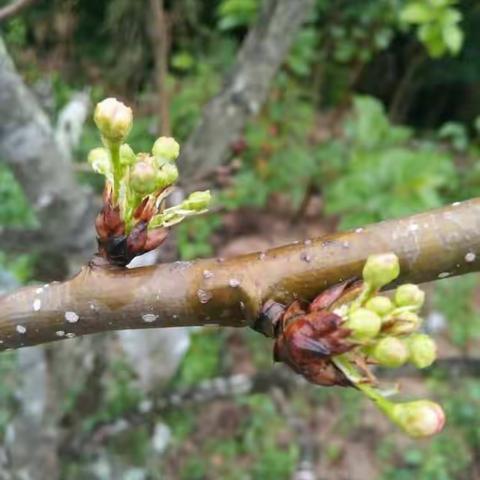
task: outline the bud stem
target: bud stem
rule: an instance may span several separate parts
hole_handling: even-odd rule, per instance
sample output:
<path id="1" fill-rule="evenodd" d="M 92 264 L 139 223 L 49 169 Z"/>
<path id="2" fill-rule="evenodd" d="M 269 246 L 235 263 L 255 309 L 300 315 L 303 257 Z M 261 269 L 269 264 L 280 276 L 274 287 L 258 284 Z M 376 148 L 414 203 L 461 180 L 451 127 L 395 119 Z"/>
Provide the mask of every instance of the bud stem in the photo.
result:
<path id="1" fill-rule="evenodd" d="M 335 364 L 347 377 L 351 382 L 371 400 L 375 403 L 380 410 L 391 419 L 393 419 L 393 410 L 394 404 L 388 400 L 376 389 L 369 384 L 365 383 L 364 379 L 360 376 L 355 368 L 347 358 L 343 355 L 339 355 L 332 358 L 332 359 Z"/>
<path id="2" fill-rule="evenodd" d="M 120 143 L 114 143 L 108 142 L 104 142 L 108 148 L 110 152 L 112 164 L 113 184 L 113 204 L 116 205 L 118 201 L 118 197 L 120 188 L 121 170 L 122 170 L 120 162 Z"/>

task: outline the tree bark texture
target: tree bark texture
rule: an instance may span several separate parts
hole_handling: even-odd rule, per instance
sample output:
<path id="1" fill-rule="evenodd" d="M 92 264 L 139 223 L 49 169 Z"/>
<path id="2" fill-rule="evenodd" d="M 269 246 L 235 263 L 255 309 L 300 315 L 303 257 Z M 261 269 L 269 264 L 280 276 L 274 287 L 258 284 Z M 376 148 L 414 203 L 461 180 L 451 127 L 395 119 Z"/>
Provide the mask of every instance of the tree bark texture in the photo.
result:
<path id="1" fill-rule="evenodd" d="M 267 96 L 272 79 L 283 61 L 300 28 L 313 6 L 313 0 L 265 0 L 255 25 L 249 32 L 238 54 L 236 62 L 231 72 L 226 78 L 221 92 L 211 100 L 203 110 L 199 124 L 184 146 L 179 160 L 183 179 L 187 184 L 196 182 L 203 178 L 225 160 L 231 144 L 240 134 L 249 118 L 258 113 Z"/>
<path id="2" fill-rule="evenodd" d="M 54 133 L 49 120 L 17 72 L 3 42 L 0 37 L 0 159 L 10 167 L 30 202 L 38 220 L 39 228 L 35 231 L 17 235 L 24 239 L 34 238 L 37 232 L 36 242 L 29 245 L 41 250 L 58 251 L 65 250 L 68 255 L 92 250 L 95 245 L 94 231 L 90 228 L 94 221 L 95 212 L 92 206 L 92 193 L 76 181 L 71 163 L 65 157 L 55 140 Z M 7 247 L 10 242 L 6 235 L 0 235 Z M 0 242 L 0 249 L 5 246 Z"/>
<path id="3" fill-rule="evenodd" d="M 327 287 L 353 277 L 360 277 L 365 260 L 372 254 L 394 252 L 400 258 L 401 274 L 398 281 L 419 283 L 477 271 L 480 266 L 480 198 L 401 219 L 382 222 L 353 231 L 335 234 L 229 259 L 208 259 L 191 262 L 179 262 L 135 269 L 114 268 L 91 265 L 84 267 L 78 275 L 69 281 L 22 289 L 0 299 L 0 348 L 5 349 L 38 344 L 75 336 L 112 330 L 201 325 L 214 324 L 233 327 L 255 326 L 263 305 L 269 299 L 286 304 L 296 299 L 310 300 Z"/>

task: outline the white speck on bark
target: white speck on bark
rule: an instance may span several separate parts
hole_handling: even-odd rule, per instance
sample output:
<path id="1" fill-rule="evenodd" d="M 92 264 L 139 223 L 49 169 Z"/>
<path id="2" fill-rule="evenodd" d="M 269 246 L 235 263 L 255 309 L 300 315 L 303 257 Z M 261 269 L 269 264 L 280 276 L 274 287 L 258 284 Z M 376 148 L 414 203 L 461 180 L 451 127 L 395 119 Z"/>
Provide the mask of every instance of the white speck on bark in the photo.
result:
<path id="1" fill-rule="evenodd" d="M 40 299 L 36 298 L 33 302 L 33 310 L 35 311 L 39 311 L 41 308 L 42 303 Z"/>
<path id="2" fill-rule="evenodd" d="M 472 252 L 468 252 L 465 256 L 465 260 L 467 263 L 471 263 L 475 261 L 476 257 L 476 254 Z"/>
<path id="3" fill-rule="evenodd" d="M 25 326 L 21 325 L 17 325 L 16 327 L 16 331 L 21 334 L 25 334 L 27 330 Z"/>
<path id="4" fill-rule="evenodd" d="M 450 276 L 451 273 L 449 272 L 441 272 L 438 276 L 438 278 L 446 278 L 446 277 Z"/>
<path id="5" fill-rule="evenodd" d="M 204 279 L 209 279 L 213 278 L 214 275 L 213 272 L 212 272 L 208 270 L 204 270 L 202 274 Z"/>
<path id="6" fill-rule="evenodd" d="M 208 291 L 201 289 L 200 288 L 197 292 L 197 295 L 199 299 L 200 303 L 205 304 L 212 298 L 212 294 Z"/>
<path id="7" fill-rule="evenodd" d="M 61 330 L 55 332 L 56 336 L 61 337 L 65 336 L 65 332 Z"/>
<path id="8" fill-rule="evenodd" d="M 311 261 L 311 256 L 305 252 L 302 252 L 300 256 L 301 260 L 307 263 L 310 263 Z"/>
<path id="9" fill-rule="evenodd" d="M 236 288 L 240 286 L 240 280 L 239 280 L 235 278 L 230 278 L 228 284 L 229 282 L 229 286 L 233 288 Z"/>
<path id="10" fill-rule="evenodd" d="M 76 323 L 79 319 L 79 317 L 75 312 L 71 311 L 67 311 L 66 313 L 65 311 L 65 320 L 70 323 Z"/>
<path id="11" fill-rule="evenodd" d="M 142 315 L 142 317 L 143 321 L 147 323 L 151 323 L 157 320 L 159 317 L 158 315 L 150 313 L 149 313 Z"/>

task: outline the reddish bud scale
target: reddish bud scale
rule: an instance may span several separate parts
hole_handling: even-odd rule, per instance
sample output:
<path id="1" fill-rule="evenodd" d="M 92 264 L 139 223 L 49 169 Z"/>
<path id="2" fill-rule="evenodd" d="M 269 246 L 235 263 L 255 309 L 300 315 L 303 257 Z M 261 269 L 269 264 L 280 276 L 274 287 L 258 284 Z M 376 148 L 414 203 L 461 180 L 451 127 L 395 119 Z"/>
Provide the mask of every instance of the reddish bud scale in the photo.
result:
<path id="1" fill-rule="evenodd" d="M 277 337 L 274 347 L 274 360 L 286 363 L 291 369 L 300 374 L 307 380 L 312 383 L 325 386 L 337 385 L 342 386 L 351 386 L 351 382 L 347 378 L 336 366 L 330 357 L 350 351 L 355 345 L 349 338 L 351 331 L 346 328 L 342 327 L 343 321 L 342 317 L 327 310 L 331 306 L 347 293 L 353 282 L 345 282 L 327 290 L 317 297 L 306 309 L 297 301 L 292 303 L 285 311 L 279 322 L 277 330 Z"/>
<path id="2" fill-rule="evenodd" d="M 156 248 L 163 242 L 168 234 L 167 229 L 159 229 L 148 231 L 148 223 L 155 212 L 155 202 L 149 202 L 147 198 L 137 209 L 136 214 L 138 221 L 127 236 L 125 230 L 125 225 L 121 217 L 119 207 L 113 207 L 111 200 L 110 190 L 106 189 L 104 196 L 104 207 L 97 217 L 96 222 L 97 239 L 99 248 L 99 254 L 105 258 L 111 264 L 121 266 L 126 266 L 133 258 Z"/>

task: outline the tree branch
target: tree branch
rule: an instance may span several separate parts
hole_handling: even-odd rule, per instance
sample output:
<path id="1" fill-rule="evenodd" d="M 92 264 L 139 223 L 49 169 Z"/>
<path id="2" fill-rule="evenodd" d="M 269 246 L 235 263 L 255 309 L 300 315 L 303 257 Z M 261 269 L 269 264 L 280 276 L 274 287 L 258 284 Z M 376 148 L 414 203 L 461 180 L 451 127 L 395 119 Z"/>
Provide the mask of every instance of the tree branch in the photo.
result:
<path id="1" fill-rule="evenodd" d="M 14 253 L 20 253 L 31 252 L 32 249 L 41 250 L 47 243 L 42 231 L 36 230 L 0 227 L 0 250 L 3 250 Z"/>
<path id="2" fill-rule="evenodd" d="M 92 252 L 95 246 L 94 231 L 89 227 L 93 224 L 96 211 L 92 207 L 92 198 L 90 192 L 76 182 L 72 165 L 65 157 L 55 139 L 53 130 L 47 117 L 17 72 L 1 38 L 0 39 L 0 157 L 12 170 L 23 189 L 35 212 L 41 228 L 42 235 L 48 239 L 49 250 L 59 253 L 65 250 L 65 254 Z"/>
<path id="3" fill-rule="evenodd" d="M 248 119 L 259 111 L 266 98 L 270 84 L 313 4 L 313 0 L 265 0 L 256 24 L 249 32 L 240 50 L 235 64 L 220 93 L 209 102 L 202 112 L 202 116 L 196 129 L 182 148 L 182 152 L 179 160 L 184 181 L 190 183 L 203 178 L 223 162 L 231 144 L 243 129 Z"/>
<path id="4" fill-rule="evenodd" d="M 268 392 L 276 388 L 286 393 L 298 391 L 298 387 L 317 388 L 283 365 L 276 364 L 272 368 L 259 371 L 253 374 L 237 374 L 205 380 L 191 387 L 182 387 L 169 391 L 155 391 L 149 394 L 146 400 L 122 412 L 117 418 L 98 423 L 92 431 L 80 433 L 62 441 L 62 453 L 75 457 L 89 453 L 96 453 L 100 444 L 104 444 L 113 437 L 134 427 L 148 423 L 169 411 L 190 408 L 197 405 L 206 404 L 216 400 Z M 477 377 L 480 372 L 480 358 L 448 357 L 436 360 L 435 366 L 421 370 L 408 366 L 397 369 L 381 368 L 382 377 L 396 379 L 408 377 L 431 376 L 433 372 L 441 372 L 449 378 L 457 378 L 467 376 Z"/>
<path id="5" fill-rule="evenodd" d="M 24 9 L 36 1 L 37 0 L 17 0 L 1 8 L 0 9 L 0 23 L 8 19 L 17 14 Z"/>
<path id="6" fill-rule="evenodd" d="M 393 251 L 399 256 L 401 267 L 399 282 L 409 281 L 419 283 L 480 270 L 480 198 L 402 219 L 383 222 L 354 231 L 329 235 L 315 240 L 283 246 L 261 253 L 254 253 L 228 259 L 208 259 L 191 262 L 182 262 L 135 269 L 87 266 L 74 278 L 63 283 L 53 283 L 40 288 L 29 287 L 0 298 L 0 349 L 28 346 L 81 335 L 113 330 L 217 324 L 223 326 L 254 327 L 268 334 L 268 327 L 256 324 L 263 305 L 268 299 L 287 304 L 296 298 L 311 299 L 325 288 L 349 278 L 360 276 L 366 258 L 372 254 Z"/>

